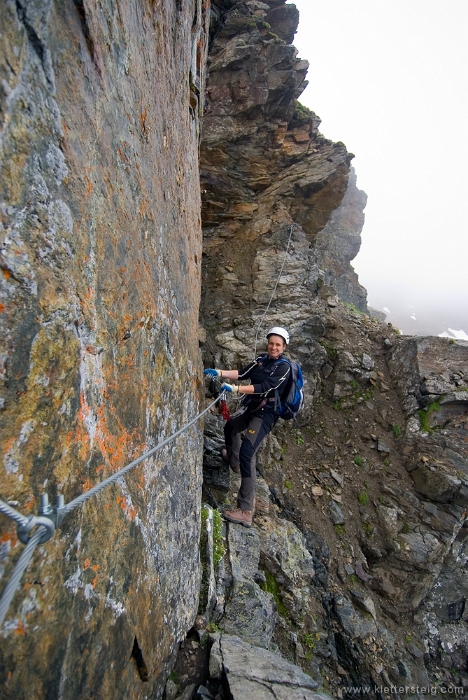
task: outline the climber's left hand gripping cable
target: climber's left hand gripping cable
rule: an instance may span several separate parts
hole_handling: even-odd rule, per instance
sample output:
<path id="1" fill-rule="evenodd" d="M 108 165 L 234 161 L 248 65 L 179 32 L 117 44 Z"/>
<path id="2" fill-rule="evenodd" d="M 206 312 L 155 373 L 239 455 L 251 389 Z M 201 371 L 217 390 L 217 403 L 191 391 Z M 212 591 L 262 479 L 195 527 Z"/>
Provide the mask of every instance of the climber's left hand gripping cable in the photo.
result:
<path id="1" fill-rule="evenodd" d="M 224 382 L 221 386 L 221 391 L 230 393 L 235 395 L 239 393 L 239 389 L 238 385 L 232 385 L 225 383 Z"/>

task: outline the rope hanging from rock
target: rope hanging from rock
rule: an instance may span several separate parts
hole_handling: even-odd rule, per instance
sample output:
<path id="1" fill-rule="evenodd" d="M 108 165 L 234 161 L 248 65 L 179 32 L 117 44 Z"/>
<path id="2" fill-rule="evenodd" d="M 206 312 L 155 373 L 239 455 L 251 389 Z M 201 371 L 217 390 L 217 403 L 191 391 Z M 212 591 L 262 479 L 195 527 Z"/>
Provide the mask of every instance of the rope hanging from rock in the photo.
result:
<path id="1" fill-rule="evenodd" d="M 72 511 L 100 492 L 107 486 L 115 482 L 126 473 L 174 440 L 193 425 L 219 401 L 225 403 L 225 392 L 221 392 L 211 404 L 189 422 L 176 432 L 154 447 L 106 479 L 68 503 L 63 504 L 63 496 L 59 495 L 55 509 L 49 506 L 47 494 L 42 494 L 40 516 L 24 516 L 8 504 L 0 499 L 0 513 L 2 513 L 17 523 L 18 538 L 26 545 L 16 564 L 12 574 L 3 591 L 0 600 L 0 626 L 2 625 L 12 599 L 21 581 L 22 576 L 28 565 L 38 544 L 45 542 L 52 537 L 56 527 L 60 526 L 66 514 Z M 36 526 L 37 530 L 29 537 L 29 534 Z"/>
<path id="2" fill-rule="evenodd" d="M 289 247 L 291 240 L 294 227 L 294 223 L 289 226 L 289 236 L 286 248 L 282 265 L 272 293 L 270 299 L 266 308 L 261 318 L 257 328 L 255 339 L 254 356 L 255 360 L 257 356 L 257 351 L 258 335 L 262 326 L 264 320 L 275 294 L 278 285 L 281 277 L 288 253 Z"/>

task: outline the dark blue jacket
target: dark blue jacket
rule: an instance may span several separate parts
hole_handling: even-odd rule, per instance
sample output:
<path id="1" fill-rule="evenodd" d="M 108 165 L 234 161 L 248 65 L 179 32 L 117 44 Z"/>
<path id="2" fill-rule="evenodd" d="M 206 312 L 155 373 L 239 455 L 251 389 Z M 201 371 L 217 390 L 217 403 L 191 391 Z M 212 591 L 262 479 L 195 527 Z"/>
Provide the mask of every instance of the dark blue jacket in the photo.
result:
<path id="1" fill-rule="evenodd" d="M 280 398 L 287 386 L 291 370 L 290 366 L 287 360 L 281 356 L 277 359 L 269 358 L 268 355 L 262 355 L 241 370 L 239 371 L 238 380 L 250 379 L 251 384 L 254 386 L 254 394 L 245 394 L 242 403 L 248 406 L 249 410 L 254 410 L 259 408 L 263 402 L 262 410 L 275 413 L 279 415 L 279 408 L 278 403 L 275 399 L 277 389 Z"/>

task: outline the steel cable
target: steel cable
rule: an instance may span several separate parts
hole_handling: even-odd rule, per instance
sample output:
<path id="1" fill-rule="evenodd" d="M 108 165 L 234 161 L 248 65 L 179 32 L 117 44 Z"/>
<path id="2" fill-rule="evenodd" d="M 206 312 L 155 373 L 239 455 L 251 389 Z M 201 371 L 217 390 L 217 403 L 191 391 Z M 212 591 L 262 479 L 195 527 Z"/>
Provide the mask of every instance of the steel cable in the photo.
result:
<path id="1" fill-rule="evenodd" d="M 0 499 L 0 512 L 2 513 L 16 522 L 20 525 L 26 525 L 28 522 L 28 518 L 17 511 L 13 508 L 7 503 Z"/>
<path id="2" fill-rule="evenodd" d="M 104 489 L 108 485 L 114 482 L 137 465 L 160 450 L 188 429 L 213 407 L 216 403 L 226 397 L 223 391 L 209 406 L 175 433 L 130 463 L 120 470 L 61 508 L 59 512 L 62 516 L 70 512 Z M 0 626 L 2 625 L 12 599 L 20 583 L 22 576 L 32 557 L 35 549 L 47 531 L 46 527 L 40 525 L 28 541 L 16 564 L 11 577 L 2 593 L 0 600 Z M 6 515 L 22 526 L 29 524 L 29 518 L 22 515 L 6 503 L 0 500 L 0 512 Z"/>
<path id="3" fill-rule="evenodd" d="M 225 396 L 224 391 L 203 411 L 174 434 L 115 473 L 106 479 L 68 503 L 61 508 L 61 513 L 69 513 L 83 503 L 104 489 L 108 485 L 114 482 L 126 473 L 146 459 L 153 455 L 184 432 L 195 423 L 216 404 L 219 400 Z"/>
<path id="4" fill-rule="evenodd" d="M 16 563 L 14 570 L 4 590 L 0 599 L 0 626 L 2 625 L 12 599 L 19 585 L 24 572 L 33 556 L 35 550 L 43 535 L 46 531 L 46 527 L 40 526 L 33 534 L 29 540 Z"/>

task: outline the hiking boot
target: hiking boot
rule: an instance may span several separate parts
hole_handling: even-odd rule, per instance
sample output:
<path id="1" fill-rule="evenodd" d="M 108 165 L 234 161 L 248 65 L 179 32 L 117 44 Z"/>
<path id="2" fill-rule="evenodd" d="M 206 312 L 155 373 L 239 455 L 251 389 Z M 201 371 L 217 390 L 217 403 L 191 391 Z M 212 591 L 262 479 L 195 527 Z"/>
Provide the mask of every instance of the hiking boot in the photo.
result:
<path id="1" fill-rule="evenodd" d="M 249 510 L 244 510 L 239 508 L 232 511 L 227 511 L 223 513 L 223 517 L 227 520 L 234 523 L 239 524 L 245 527 L 250 528 L 252 524 L 253 511 Z"/>
<path id="2" fill-rule="evenodd" d="M 230 468 L 235 474 L 240 474 L 240 466 L 238 465 L 233 465 L 229 464 Z"/>

